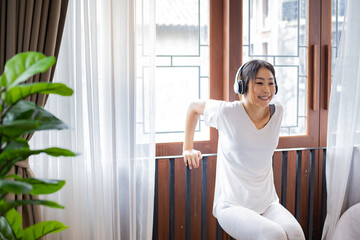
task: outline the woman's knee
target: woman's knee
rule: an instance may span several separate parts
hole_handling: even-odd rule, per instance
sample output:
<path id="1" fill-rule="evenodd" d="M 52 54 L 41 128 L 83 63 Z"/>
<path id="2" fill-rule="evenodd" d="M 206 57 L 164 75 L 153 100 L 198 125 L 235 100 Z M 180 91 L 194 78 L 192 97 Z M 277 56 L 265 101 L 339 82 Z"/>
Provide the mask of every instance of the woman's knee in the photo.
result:
<path id="1" fill-rule="evenodd" d="M 286 233 L 282 227 L 278 226 L 274 226 L 270 229 L 264 229 L 258 239 L 271 240 L 286 240 L 288 239 Z"/>
<path id="2" fill-rule="evenodd" d="M 300 225 L 298 224 L 287 224 L 282 227 L 285 229 L 285 230 L 289 240 L 305 240 L 305 237 L 302 229 Z"/>
<path id="3" fill-rule="evenodd" d="M 271 228 L 267 226 L 259 226 L 257 230 L 249 231 L 238 231 L 238 229 L 227 229 L 230 231 L 227 231 L 224 229 L 228 234 L 236 239 L 241 240 L 247 239 L 256 240 L 288 240 L 287 236 L 284 230 L 279 226 L 272 226 Z"/>
<path id="4" fill-rule="evenodd" d="M 305 237 L 301 226 L 291 213 L 281 205 L 279 203 L 275 204 L 274 204 L 269 208 L 267 210 L 264 214 L 264 216 L 276 223 L 280 225 L 284 230 L 286 233 L 288 239 L 291 240 L 305 240 Z"/>

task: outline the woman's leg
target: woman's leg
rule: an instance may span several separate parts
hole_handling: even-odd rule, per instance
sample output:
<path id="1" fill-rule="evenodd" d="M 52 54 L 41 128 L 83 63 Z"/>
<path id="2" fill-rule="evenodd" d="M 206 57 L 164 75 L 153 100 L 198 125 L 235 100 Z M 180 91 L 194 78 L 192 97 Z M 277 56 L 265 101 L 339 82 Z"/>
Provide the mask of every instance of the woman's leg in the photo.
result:
<path id="1" fill-rule="evenodd" d="M 262 216 L 276 223 L 282 227 L 285 231 L 287 235 L 288 240 L 305 240 L 305 238 L 304 234 L 300 225 L 291 213 L 286 209 L 279 203 L 273 203 L 262 215 Z"/>
<path id="2" fill-rule="evenodd" d="M 241 240 L 287 240 L 286 234 L 284 230 L 281 226 L 274 222 L 249 209 L 243 207 L 237 206 L 222 206 L 218 208 L 217 214 L 217 218 L 220 225 L 229 235 L 236 239 Z"/>

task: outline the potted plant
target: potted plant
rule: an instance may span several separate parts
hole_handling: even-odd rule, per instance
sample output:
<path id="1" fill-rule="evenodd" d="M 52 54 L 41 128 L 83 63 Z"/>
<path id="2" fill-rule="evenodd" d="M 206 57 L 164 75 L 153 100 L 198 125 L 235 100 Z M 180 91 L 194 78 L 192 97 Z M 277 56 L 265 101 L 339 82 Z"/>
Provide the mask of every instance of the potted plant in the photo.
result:
<path id="1" fill-rule="evenodd" d="M 61 83 L 25 83 L 25 81 L 36 74 L 46 72 L 55 62 L 55 57 L 47 57 L 40 53 L 36 52 L 24 52 L 16 55 L 6 62 L 3 74 L 0 77 L 0 86 L 1 90 L 0 103 L 0 209 L 0 239 L 20 239 L 24 240 L 37 239 L 47 234 L 64 230 L 68 227 L 57 221 L 46 221 L 35 224 L 24 229 L 22 227 L 22 216 L 14 209 L 19 206 L 29 204 L 37 204 L 57 208 L 62 208 L 64 207 L 55 202 L 43 200 L 15 200 L 9 201 L 5 200 L 5 196 L 9 194 L 30 194 L 34 195 L 45 194 L 51 194 L 61 189 L 66 182 L 62 180 L 45 180 L 30 178 L 22 178 L 16 175 L 9 175 L 8 173 L 15 163 L 22 161 L 33 155 L 43 153 L 53 156 L 75 156 L 75 154 L 69 150 L 58 148 L 50 148 L 38 150 L 34 150 L 30 149 L 28 142 L 21 136 L 41 130 L 64 129 L 68 128 L 66 124 L 44 109 L 24 99 L 34 94 L 58 94 L 64 96 L 71 96 L 73 93 L 72 89 Z"/>

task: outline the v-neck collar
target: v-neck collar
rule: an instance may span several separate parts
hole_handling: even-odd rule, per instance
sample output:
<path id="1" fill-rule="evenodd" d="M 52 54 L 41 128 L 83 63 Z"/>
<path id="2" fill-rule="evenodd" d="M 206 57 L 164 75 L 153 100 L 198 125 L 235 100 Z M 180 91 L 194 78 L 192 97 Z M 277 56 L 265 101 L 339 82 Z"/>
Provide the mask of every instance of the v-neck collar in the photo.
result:
<path id="1" fill-rule="evenodd" d="M 244 105 L 244 104 L 241 100 L 241 109 L 244 113 L 246 120 L 247 125 L 252 129 L 258 134 L 262 134 L 268 129 L 272 122 L 274 118 L 277 113 L 276 108 L 276 104 L 274 104 L 275 106 L 275 110 L 274 114 L 270 117 L 269 121 L 265 124 L 265 126 L 260 129 L 257 128 L 254 123 L 249 116 L 246 111 Z"/>

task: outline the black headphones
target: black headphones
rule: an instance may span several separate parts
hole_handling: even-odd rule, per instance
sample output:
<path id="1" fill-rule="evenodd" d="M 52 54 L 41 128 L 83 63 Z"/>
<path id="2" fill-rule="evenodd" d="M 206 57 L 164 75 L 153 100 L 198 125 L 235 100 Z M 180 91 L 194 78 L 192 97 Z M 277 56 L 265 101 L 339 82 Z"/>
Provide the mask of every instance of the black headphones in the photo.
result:
<path id="1" fill-rule="evenodd" d="M 247 88 L 247 86 L 245 86 L 245 84 L 242 78 L 243 77 L 242 75 L 244 67 L 250 62 L 246 62 L 248 63 L 243 64 L 238 70 L 235 77 L 234 87 L 234 91 L 236 94 L 240 94 L 242 95 L 246 92 Z M 275 76 L 274 77 L 275 88 L 275 92 L 274 94 L 276 95 L 278 91 L 278 87 Z"/>

